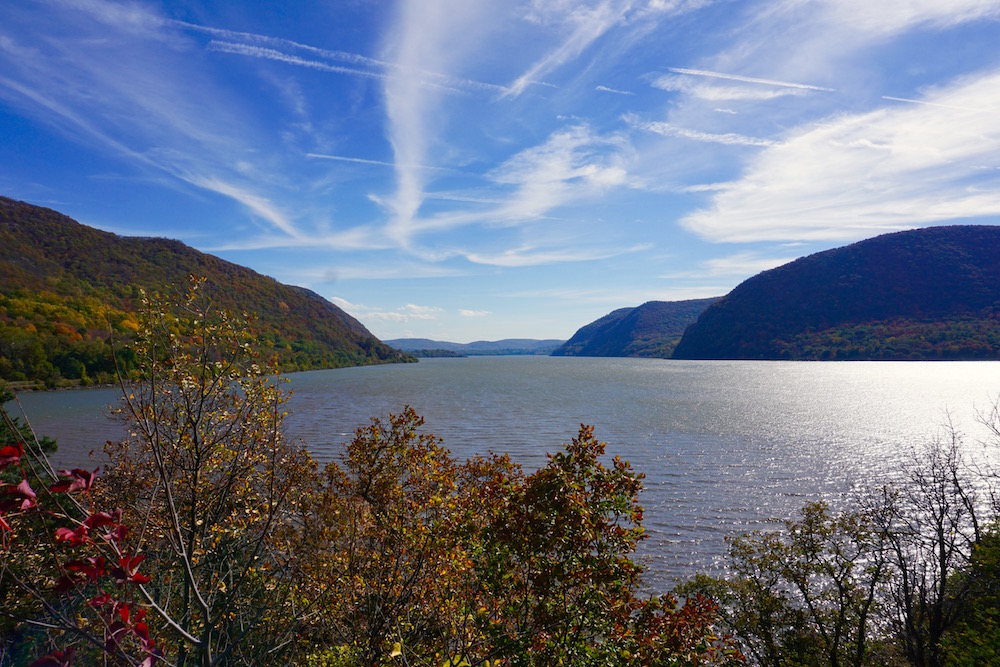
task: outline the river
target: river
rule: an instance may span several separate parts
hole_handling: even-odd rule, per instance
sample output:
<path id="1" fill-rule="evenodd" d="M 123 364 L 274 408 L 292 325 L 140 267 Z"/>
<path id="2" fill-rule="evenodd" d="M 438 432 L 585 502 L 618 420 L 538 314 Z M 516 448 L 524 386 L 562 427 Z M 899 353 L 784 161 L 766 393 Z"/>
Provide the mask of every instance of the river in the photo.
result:
<path id="1" fill-rule="evenodd" d="M 417 364 L 364 367 L 292 374 L 287 432 L 322 461 L 333 458 L 356 427 L 409 405 L 426 418 L 427 425 L 459 459 L 487 451 L 507 452 L 529 470 L 545 464 L 545 456 L 573 437 L 582 423 L 593 425 L 598 438 L 608 442 L 608 455 L 620 455 L 646 475 L 642 499 L 649 536 L 639 555 L 649 565 L 651 581 L 660 586 L 698 570 L 714 570 L 725 557 L 724 535 L 777 525 L 809 500 L 825 499 L 837 506 L 859 488 L 890 482 L 917 450 L 947 435 L 946 423 L 958 429 L 971 456 L 993 456 L 985 430 L 977 422 L 977 413 L 990 411 L 1000 390 L 1000 362 L 764 362 L 535 357 L 472 357 L 459 359 L 426 359 Z M 25 394 L 19 400 L 37 432 L 56 437 L 61 446 L 56 462 L 64 466 L 86 463 L 91 449 L 99 456 L 103 441 L 120 437 L 121 426 L 107 417 L 108 406 L 116 400 L 117 390 L 95 389 Z"/>

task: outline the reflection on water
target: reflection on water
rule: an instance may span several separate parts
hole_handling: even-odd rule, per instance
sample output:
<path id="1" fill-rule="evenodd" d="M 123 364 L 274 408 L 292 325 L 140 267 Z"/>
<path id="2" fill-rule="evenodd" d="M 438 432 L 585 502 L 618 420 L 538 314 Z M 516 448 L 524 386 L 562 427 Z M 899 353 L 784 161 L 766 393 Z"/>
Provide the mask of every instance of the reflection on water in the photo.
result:
<path id="1" fill-rule="evenodd" d="M 988 410 L 1000 390 L 999 362 L 718 362 L 528 357 L 476 357 L 464 359 L 427 359 L 418 364 L 354 368 L 291 375 L 288 431 L 322 460 L 330 460 L 358 426 L 409 404 L 427 419 L 427 429 L 444 438 L 445 445 L 459 458 L 492 451 L 507 452 L 529 470 L 545 463 L 545 455 L 573 437 L 582 423 L 595 425 L 597 437 L 608 442 L 608 454 L 620 454 L 646 475 L 643 501 L 649 537 L 641 551 L 659 583 L 709 567 L 724 555 L 724 534 L 774 525 L 772 521 L 790 516 L 806 501 L 823 497 L 835 504 L 856 488 L 887 481 L 914 449 L 939 438 L 948 419 L 967 435 L 966 442 L 977 456 L 983 450 L 975 443 L 986 436 L 975 420 L 976 410 Z M 118 394 L 113 389 L 23 395 L 22 402 L 37 431 L 59 439 L 61 465 L 85 463 L 87 452 L 120 435 L 120 427 L 102 416 Z"/>

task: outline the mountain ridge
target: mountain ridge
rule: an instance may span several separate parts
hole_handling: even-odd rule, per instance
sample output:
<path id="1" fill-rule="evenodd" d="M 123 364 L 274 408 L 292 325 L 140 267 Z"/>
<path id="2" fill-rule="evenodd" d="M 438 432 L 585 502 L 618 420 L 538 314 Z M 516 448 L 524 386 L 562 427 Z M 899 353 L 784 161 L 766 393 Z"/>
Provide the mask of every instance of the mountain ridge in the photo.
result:
<path id="1" fill-rule="evenodd" d="M 708 308 L 686 332 L 672 355 L 679 359 L 967 359 L 1000 358 L 1000 226 L 956 225 L 931 227 L 887 234 L 807 256 L 749 278 Z"/>
<path id="2" fill-rule="evenodd" d="M 585 356 L 669 358 L 674 347 L 685 331 L 709 305 L 720 297 L 675 301 L 650 301 L 635 307 L 620 308 L 582 327 L 563 345 L 553 352 L 553 356 Z"/>
<path id="3" fill-rule="evenodd" d="M 565 341 L 555 339 L 529 339 L 525 338 L 503 339 L 496 341 L 475 341 L 468 343 L 459 343 L 421 338 L 399 338 L 385 340 L 387 344 L 406 352 L 416 353 L 421 352 L 444 351 L 469 356 L 547 355 Z"/>
<path id="4" fill-rule="evenodd" d="M 234 311 L 255 313 L 257 336 L 277 357 L 284 371 L 413 360 L 378 340 L 360 322 L 311 290 L 282 283 L 244 267 L 196 250 L 176 240 L 153 237 L 126 237 L 86 226 L 54 210 L 0 196 L 0 379 L 11 381 L 40 381 L 52 386 L 63 380 L 107 380 L 114 372 L 109 336 L 126 337 L 136 326 L 134 315 L 140 300 L 140 288 L 149 292 L 167 292 L 185 283 L 190 275 L 207 278 L 209 295 L 217 305 Z"/>

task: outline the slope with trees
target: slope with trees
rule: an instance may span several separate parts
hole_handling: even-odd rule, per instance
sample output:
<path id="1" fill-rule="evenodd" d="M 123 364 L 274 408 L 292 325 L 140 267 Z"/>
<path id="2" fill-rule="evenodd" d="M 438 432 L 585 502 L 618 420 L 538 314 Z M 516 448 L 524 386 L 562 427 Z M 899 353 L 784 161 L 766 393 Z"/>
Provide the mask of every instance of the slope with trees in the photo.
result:
<path id="1" fill-rule="evenodd" d="M 634 308 L 621 308 L 579 329 L 572 338 L 553 352 L 553 356 L 653 357 L 668 358 L 685 330 L 717 298 L 709 298 L 670 302 L 651 301 Z"/>
<path id="2" fill-rule="evenodd" d="M 1000 226 L 941 226 L 884 235 L 843 247 L 811 255 L 749 278 L 705 311 L 684 335 L 672 356 L 683 359 L 994 359 L 1000 357 Z"/>
<path id="3" fill-rule="evenodd" d="M 376 339 L 362 324 L 315 293 L 302 288 L 283 285 L 273 279 L 167 239 L 124 237 L 90 228 L 52 210 L 0 197 L 0 380 L 41 382 L 52 386 L 63 380 L 108 382 L 113 378 L 115 368 L 108 337 L 129 338 L 138 328 L 135 312 L 142 292 L 156 293 L 186 282 L 189 276 L 206 277 L 216 306 L 256 315 L 255 335 L 276 353 L 283 370 L 295 370 L 402 361 L 410 358 Z"/>

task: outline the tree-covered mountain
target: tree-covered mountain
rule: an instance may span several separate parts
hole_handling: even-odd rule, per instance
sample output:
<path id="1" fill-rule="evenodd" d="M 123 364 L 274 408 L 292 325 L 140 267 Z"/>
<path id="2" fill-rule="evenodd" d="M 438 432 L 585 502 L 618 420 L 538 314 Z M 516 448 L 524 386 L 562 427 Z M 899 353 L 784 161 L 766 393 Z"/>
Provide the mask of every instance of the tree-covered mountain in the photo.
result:
<path id="1" fill-rule="evenodd" d="M 687 327 L 718 297 L 712 298 L 669 302 L 651 301 L 636 307 L 619 309 L 579 329 L 570 340 L 553 352 L 554 356 L 651 357 L 668 358 Z"/>
<path id="2" fill-rule="evenodd" d="M 413 360 L 375 338 L 362 324 L 320 296 L 304 288 L 288 286 L 253 271 L 190 248 L 181 242 L 158 238 L 124 237 L 85 226 L 53 210 L 0 197 L 0 380 L 44 382 L 52 387 L 62 380 L 109 381 L 114 375 L 110 338 L 125 339 L 139 326 L 134 315 L 141 302 L 141 292 L 169 294 L 183 289 L 190 275 L 207 278 L 207 293 L 219 307 L 255 315 L 256 335 L 276 354 L 284 371 Z"/>
<path id="3" fill-rule="evenodd" d="M 469 343 L 458 343 L 420 338 L 401 338 L 384 341 L 389 345 L 407 352 L 415 353 L 419 356 L 445 356 L 440 354 L 434 354 L 435 351 L 453 353 L 452 356 L 494 356 L 517 355 L 548 355 L 565 341 L 550 339 L 506 339 L 495 341 L 476 341 Z"/>
<path id="4" fill-rule="evenodd" d="M 781 359 L 971 359 L 1000 357 L 1000 226 L 942 226 L 888 234 L 809 256 L 749 278 L 705 311 L 684 335 L 673 354 L 674 358 Z"/>

